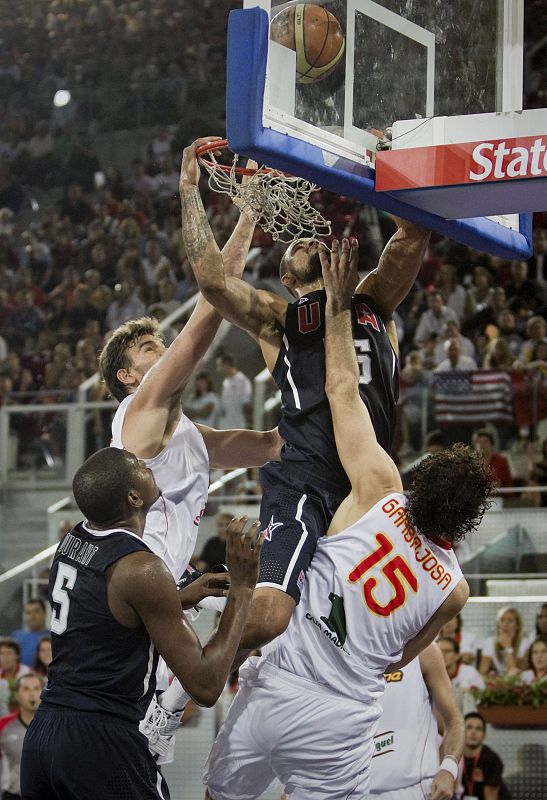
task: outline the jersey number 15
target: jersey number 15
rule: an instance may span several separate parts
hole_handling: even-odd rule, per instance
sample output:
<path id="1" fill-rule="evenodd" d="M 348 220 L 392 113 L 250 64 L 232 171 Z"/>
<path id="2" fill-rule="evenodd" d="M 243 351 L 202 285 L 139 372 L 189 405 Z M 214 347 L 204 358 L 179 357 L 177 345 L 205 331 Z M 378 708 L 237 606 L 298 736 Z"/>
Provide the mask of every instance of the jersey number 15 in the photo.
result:
<path id="1" fill-rule="evenodd" d="M 381 568 L 382 573 L 395 590 L 392 598 L 387 604 L 381 605 L 374 596 L 374 590 L 377 585 L 377 579 L 371 576 L 364 582 L 363 589 L 364 600 L 370 611 L 379 616 L 387 617 L 404 605 L 406 600 L 407 586 L 416 594 L 418 587 L 418 581 L 415 574 L 403 557 L 398 554 L 388 560 Z M 348 578 L 350 582 L 354 583 L 360 580 L 364 575 L 381 561 L 392 553 L 394 546 L 390 539 L 383 532 L 379 532 L 374 535 L 379 547 L 358 563 L 349 574 Z"/>

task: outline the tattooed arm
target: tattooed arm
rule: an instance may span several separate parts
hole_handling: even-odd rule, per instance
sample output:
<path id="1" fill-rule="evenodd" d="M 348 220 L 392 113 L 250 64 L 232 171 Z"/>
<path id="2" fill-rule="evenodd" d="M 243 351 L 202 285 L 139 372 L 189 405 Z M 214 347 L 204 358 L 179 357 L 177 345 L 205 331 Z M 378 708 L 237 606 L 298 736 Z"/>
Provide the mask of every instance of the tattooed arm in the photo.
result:
<path id="1" fill-rule="evenodd" d="M 184 150 L 181 172 L 180 190 L 183 222 L 182 230 L 185 248 L 203 296 L 227 319 L 247 331 L 259 340 L 267 362 L 275 359 L 275 350 L 279 347 L 287 304 L 283 299 L 272 293 L 255 289 L 250 285 L 231 276 L 225 253 L 221 253 L 215 241 L 198 189 L 199 167 L 196 156 L 196 149 L 201 144 L 216 137 L 196 141 Z M 272 347 L 272 355 L 268 357 L 268 347 Z"/>
<path id="2" fill-rule="evenodd" d="M 123 444 L 140 457 L 152 457 L 161 451 L 167 429 L 172 419 L 171 415 L 180 405 L 180 395 L 195 368 L 204 356 L 214 339 L 222 318 L 204 297 L 200 296 L 190 319 L 165 353 L 149 372 L 147 379 L 140 384 L 125 417 L 123 431 Z M 254 228 L 250 220 L 241 215 L 233 233 L 223 251 L 226 258 L 226 265 L 231 274 L 240 276 L 243 271 Z M 196 240 L 190 245 L 190 249 L 201 248 L 199 234 Z M 237 283 L 242 282 L 235 278 Z"/>

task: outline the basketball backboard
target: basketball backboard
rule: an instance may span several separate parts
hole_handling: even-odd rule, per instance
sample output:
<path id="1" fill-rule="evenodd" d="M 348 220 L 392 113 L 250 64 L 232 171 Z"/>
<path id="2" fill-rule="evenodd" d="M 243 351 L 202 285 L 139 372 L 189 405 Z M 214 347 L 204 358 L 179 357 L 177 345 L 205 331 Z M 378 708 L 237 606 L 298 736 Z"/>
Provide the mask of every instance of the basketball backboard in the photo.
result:
<path id="1" fill-rule="evenodd" d="M 345 32 L 345 55 L 331 75 L 308 85 L 296 82 L 296 52 L 270 39 L 270 20 L 290 4 L 276 0 L 244 0 L 244 9 L 230 14 L 228 45 L 227 139 L 231 149 L 272 166 L 306 177 L 322 187 L 383 208 L 473 246 L 504 257 L 527 257 L 530 253 L 530 215 L 509 215 L 502 223 L 484 218 L 448 220 L 389 193 L 376 192 L 374 167 L 380 133 L 405 119 L 413 130 L 427 123 L 428 118 L 515 111 L 522 108 L 523 0 L 379 0 L 314 0 L 334 15 Z"/>

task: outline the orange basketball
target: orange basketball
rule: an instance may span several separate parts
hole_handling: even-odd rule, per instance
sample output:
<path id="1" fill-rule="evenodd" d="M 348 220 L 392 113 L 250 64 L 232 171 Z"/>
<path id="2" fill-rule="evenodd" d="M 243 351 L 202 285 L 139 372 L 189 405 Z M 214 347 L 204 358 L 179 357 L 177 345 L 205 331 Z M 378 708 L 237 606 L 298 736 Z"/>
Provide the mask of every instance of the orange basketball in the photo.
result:
<path id="1" fill-rule="evenodd" d="M 301 3 L 285 8 L 273 17 L 270 28 L 272 40 L 296 52 L 297 83 L 306 84 L 313 83 L 323 79 L 332 73 L 342 57 L 345 46 L 345 38 L 340 24 L 334 15 L 319 5 Z"/>

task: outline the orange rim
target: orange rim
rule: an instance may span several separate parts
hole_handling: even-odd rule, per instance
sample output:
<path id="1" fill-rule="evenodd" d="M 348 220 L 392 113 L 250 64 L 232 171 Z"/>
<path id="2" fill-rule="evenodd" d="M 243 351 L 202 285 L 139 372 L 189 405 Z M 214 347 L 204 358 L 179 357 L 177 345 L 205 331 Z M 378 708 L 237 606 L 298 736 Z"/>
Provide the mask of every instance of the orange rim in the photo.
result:
<path id="1" fill-rule="evenodd" d="M 202 145 L 196 149 L 196 154 L 200 163 L 204 164 L 206 163 L 214 168 L 226 173 L 234 172 L 238 175 L 245 175 L 249 176 L 257 174 L 270 174 L 274 173 L 280 176 L 293 177 L 289 174 L 281 171 L 266 167 L 256 168 L 239 167 L 239 166 L 232 167 L 232 166 L 215 163 L 205 157 L 209 152 L 219 150 L 229 150 L 227 139 L 223 139 Z"/>

